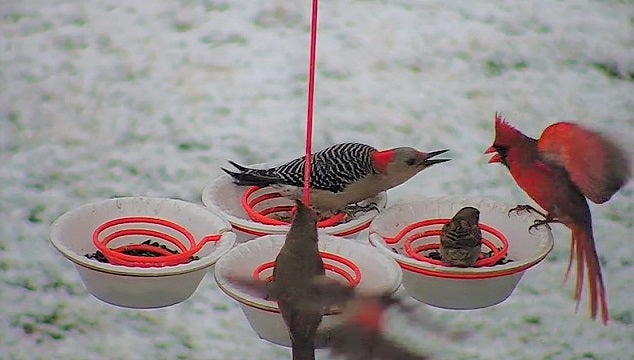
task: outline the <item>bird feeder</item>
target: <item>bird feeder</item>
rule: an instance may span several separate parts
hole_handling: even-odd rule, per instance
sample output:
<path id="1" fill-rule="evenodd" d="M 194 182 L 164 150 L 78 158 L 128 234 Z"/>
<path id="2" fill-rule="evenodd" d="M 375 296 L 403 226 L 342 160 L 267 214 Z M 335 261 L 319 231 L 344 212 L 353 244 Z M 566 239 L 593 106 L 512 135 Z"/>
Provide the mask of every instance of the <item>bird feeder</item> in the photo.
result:
<path id="1" fill-rule="evenodd" d="M 276 302 L 266 299 L 251 292 L 246 291 L 238 285 L 231 282 L 231 278 L 270 280 L 275 259 L 285 240 L 284 235 L 267 235 L 236 246 L 218 261 L 215 268 L 215 277 L 219 287 L 229 296 L 239 303 L 251 327 L 263 339 L 282 346 L 290 346 L 290 338 Z M 347 239 L 320 233 L 318 246 L 323 260 L 327 276 L 355 288 L 359 293 L 372 294 L 394 293 L 400 285 L 402 278 L 401 270 L 395 261 L 382 255 L 372 247 Z M 317 334 L 322 334 L 339 323 L 341 315 L 336 313 L 325 314 Z M 316 346 L 320 347 L 324 345 L 319 339 Z"/>
<path id="2" fill-rule="evenodd" d="M 325 271 L 329 273 L 329 277 L 339 280 L 353 289 L 361 282 L 361 272 L 359 268 L 355 263 L 344 257 L 331 253 L 321 251 L 320 256 L 324 264 Z M 269 261 L 260 265 L 253 271 L 253 280 L 260 280 L 268 282 L 273 280 L 273 270 L 275 266 L 275 261 Z"/>
<path id="3" fill-rule="evenodd" d="M 251 220 L 264 224 L 271 225 L 289 225 L 294 206 L 290 200 L 285 198 L 273 189 L 268 187 L 262 188 L 256 186 L 252 186 L 247 189 L 242 196 L 242 206 Z M 345 213 L 339 213 L 331 217 L 318 222 L 318 228 L 322 228 L 330 226 L 334 226 L 343 222 L 345 217 Z M 281 220 L 270 215 L 281 215 L 289 220 Z"/>
<path id="4" fill-rule="evenodd" d="M 291 200 L 283 197 L 272 187 L 261 188 L 235 185 L 229 175 L 223 174 L 203 189 L 202 201 L 207 207 L 216 212 L 230 222 L 237 236 L 237 242 L 244 242 L 260 236 L 275 234 L 285 234 L 289 229 L 290 212 L 294 204 Z M 378 213 L 374 210 L 367 210 L 359 213 L 350 219 L 343 219 L 343 215 L 338 215 L 320 222 L 319 226 L 325 233 L 335 236 L 351 238 L 358 237 L 360 233 L 368 228 L 372 220 Z M 387 202 L 387 194 L 383 192 L 375 197 L 363 201 L 359 205 L 374 203 L 379 210 L 384 209 Z"/>
<path id="5" fill-rule="evenodd" d="M 421 302 L 437 307 L 449 309 L 476 309 L 490 306 L 500 303 L 510 296 L 526 270 L 537 264 L 553 249 L 553 237 L 549 228 L 541 227 L 530 232 L 527 230 L 536 218 L 529 214 L 508 214 L 512 206 L 480 198 L 443 197 L 424 199 L 414 202 L 395 205 L 387 209 L 374 219 L 370 228 L 370 242 L 381 252 L 395 259 L 403 270 L 403 285 L 410 295 Z M 480 227 L 483 232 L 483 250 L 492 256 L 482 256 L 474 267 L 457 267 L 445 265 L 440 261 L 430 258 L 430 253 L 439 247 L 440 230 L 458 210 L 466 206 L 472 206 L 480 210 Z"/>
<path id="6" fill-rule="evenodd" d="M 428 219 L 411 224 L 402 229 L 397 235 L 391 238 L 385 238 L 385 243 L 389 245 L 397 244 L 403 241 L 405 253 L 410 257 L 420 261 L 438 265 L 443 265 L 443 261 L 430 257 L 431 252 L 440 249 L 440 241 L 441 229 L 438 227 L 449 223 L 451 219 L 439 219 Z M 481 244 L 487 249 L 490 256 L 487 256 L 482 252 L 480 257 L 476 262 L 475 267 L 487 266 L 491 266 L 504 261 L 508 253 L 509 244 L 507 238 L 499 230 L 485 224 L 479 224 L 480 230 L 487 236 L 494 236 L 490 238 L 484 237 Z M 429 241 L 428 238 L 434 239 L 436 241 Z"/>
<path id="7" fill-rule="evenodd" d="M 50 233 L 50 239 L 54 247 L 74 264 L 85 286 L 96 298 L 114 305 L 132 308 L 154 308 L 168 306 L 186 300 L 196 289 L 211 266 L 234 245 L 236 235 L 230 232 L 230 224 L 204 207 L 174 199 L 141 197 L 127 197 L 106 200 L 84 205 L 64 214 L 53 223 Z M 98 252 L 103 255 L 100 262 L 94 255 Z"/>

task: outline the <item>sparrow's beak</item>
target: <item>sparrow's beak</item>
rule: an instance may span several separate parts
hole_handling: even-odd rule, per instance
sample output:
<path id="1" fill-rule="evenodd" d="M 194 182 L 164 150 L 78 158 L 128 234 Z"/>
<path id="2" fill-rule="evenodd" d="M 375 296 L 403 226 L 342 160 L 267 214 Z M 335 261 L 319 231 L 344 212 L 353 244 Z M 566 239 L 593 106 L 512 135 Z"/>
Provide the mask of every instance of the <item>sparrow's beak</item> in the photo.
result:
<path id="1" fill-rule="evenodd" d="M 496 149 L 492 146 L 488 148 L 484 153 L 485 154 L 495 153 L 490 159 L 488 162 L 489 163 L 499 163 L 501 162 L 501 158 L 499 154 Z"/>
<path id="2" fill-rule="evenodd" d="M 449 161 L 452 159 L 432 159 L 433 157 L 444 153 L 450 150 L 446 149 L 445 150 L 433 151 L 434 152 L 425 153 L 421 153 L 422 159 L 421 163 L 419 163 L 425 167 L 428 167 L 433 165 Z"/>

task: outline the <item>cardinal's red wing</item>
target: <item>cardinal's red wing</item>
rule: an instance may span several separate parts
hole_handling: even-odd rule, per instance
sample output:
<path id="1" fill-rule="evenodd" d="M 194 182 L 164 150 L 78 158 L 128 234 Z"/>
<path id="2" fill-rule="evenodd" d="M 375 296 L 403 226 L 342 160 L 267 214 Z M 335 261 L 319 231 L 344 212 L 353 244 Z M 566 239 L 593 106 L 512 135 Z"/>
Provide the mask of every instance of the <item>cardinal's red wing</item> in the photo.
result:
<path id="1" fill-rule="evenodd" d="M 568 174 L 572 181 L 588 199 L 596 203 L 602 203 L 606 201 L 627 182 L 631 172 L 629 160 L 625 152 L 611 138 L 599 133 L 569 122 L 560 122 L 551 125 L 544 130 L 538 142 L 538 148 L 540 155 L 546 163 L 562 167 Z"/>

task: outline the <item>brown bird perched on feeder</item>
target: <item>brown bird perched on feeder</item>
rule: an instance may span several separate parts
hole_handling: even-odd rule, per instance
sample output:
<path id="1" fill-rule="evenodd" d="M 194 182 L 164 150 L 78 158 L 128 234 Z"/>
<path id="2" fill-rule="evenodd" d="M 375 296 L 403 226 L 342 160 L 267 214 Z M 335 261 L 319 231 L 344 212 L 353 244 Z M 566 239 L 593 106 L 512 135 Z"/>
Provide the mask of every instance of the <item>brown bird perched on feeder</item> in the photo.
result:
<path id="1" fill-rule="evenodd" d="M 456 213 L 449 223 L 445 224 L 441 230 L 439 251 L 443 262 L 447 264 L 455 266 L 468 267 L 474 266 L 479 257 L 481 252 L 482 236 L 478 223 L 480 214 L 479 210 L 473 207 L 464 207 Z"/>
<path id="2" fill-rule="evenodd" d="M 314 352 L 315 348 L 314 342 L 317 329 L 322 319 L 323 310 L 304 306 L 311 296 L 307 287 L 313 277 L 325 275 L 324 265 L 318 249 L 317 218 L 313 211 L 307 207 L 300 201 L 296 201 L 296 212 L 289 231 L 286 236 L 285 242 L 276 258 L 274 267 L 271 298 L 276 299 L 281 313 L 285 323 L 288 328 L 292 344 L 292 354 L 293 360 L 311 360 L 315 358 Z"/>
<path id="3" fill-rule="evenodd" d="M 352 288 L 325 276 L 316 276 L 304 284 L 302 290 L 306 293 L 296 303 L 306 311 L 318 311 L 322 313 L 335 313 L 339 312 L 342 319 L 341 323 L 318 336 L 324 339 L 326 346 L 331 349 L 332 354 L 347 360 L 379 360 L 388 359 L 421 360 L 428 359 L 428 357 L 414 353 L 384 336 L 385 326 L 385 311 L 392 306 L 397 306 L 403 311 L 408 312 L 412 309 L 391 294 L 372 295 L 360 294 Z M 241 285 L 244 289 L 259 292 L 263 290 L 270 294 L 275 292 L 270 285 L 264 282 L 251 279 L 230 279 L 236 284 Z"/>
<path id="4" fill-rule="evenodd" d="M 408 312 L 413 309 L 391 294 L 383 294 L 375 295 L 359 294 L 355 289 L 326 276 L 314 276 L 297 288 L 304 294 L 293 299 L 293 306 L 301 309 L 306 313 L 339 313 L 342 318 L 342 322 L 318 335 L 337 358 L 352 360 L 379 360 L 388 359 L 421 360 L 429 358 L 415 353 L 387 338 L 384 334 L 385 328 L 384 320 L 386 310 L 395 305 L 403 311 Z M 285 297 L 285 289 L 280 287 L 275 281 L 268 283 L 262 280 L 231 278 L 230 281 L 245 291 L 274 300 Z M 303 352 L 305 347 L 299 349 L 293 341 L 293 359 L 304 359 L 296 356 L 309 356 L 308 352 Z M 300 314 L 296 319 L 303 319 Z"/>

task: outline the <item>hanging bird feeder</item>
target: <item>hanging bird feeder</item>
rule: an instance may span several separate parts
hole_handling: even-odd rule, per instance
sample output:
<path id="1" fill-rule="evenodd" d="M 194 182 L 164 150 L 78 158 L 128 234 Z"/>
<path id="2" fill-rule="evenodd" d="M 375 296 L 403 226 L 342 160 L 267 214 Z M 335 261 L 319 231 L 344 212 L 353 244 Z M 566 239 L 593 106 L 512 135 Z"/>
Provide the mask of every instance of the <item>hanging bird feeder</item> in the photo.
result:
<path id="1" fill-rule="evenodd" d="M 392 238 L 385 238 L 385 243 L 389 245 L 399 244 L 404 238 L 404 250 L 407 255 L 417 260 L 437 265 L 443 265 L 443 261 L 431 256 L 432 252 L 439 250 L 440 246 L 439 242 L 441 231 L 439 227 L 449 223 L 450 219 L 446 218 L 444 219 L 428 219 L 411 224 L 402 229 L 397 235 Z M 486 234 L 493 237 L 490 239 L 486 237 L 482 239 L 482 245 L 489 250 L 487 253 L 482 253 L 475 265 L 476 267 L 487 266 L 491 266 L 504 261 L 507 255 L 509 245 L 506 236 L 495 228 L 484 224 L 479 224 L 480 230 Z M 430 243 L 429 238 L 437 240 Z M 488 256 L 484 254 L 491 254 Z"/>
<path id="2" fill-rule="evenodd" d="M 51 227 L 50 239 L 55 248 L 74 263 L 84 284 L 91 294 L 105 302 L 124 307 L 137 308 L 154 308 L 168 306 L 185 300 L 194 292 L 210 267 L 234 245 L 236 235 L 230 232 L 230 224 L 201 206 L 174 199 L 139 197 L 128 197 L 106 200 L 84 205 L 68 212 L 56 220 Z"/>
<path id="3" fill-rule="evenodd" d="M 290 215 L 294 202 L 281 196 L 276 190 L 270 187 L 260 188 L 256 187 L 236 186 L 232 181 L 230 176 L 222 174 L 203 189 L 202 200 L 205 206 L 219 214 L 230 222 L 237 236 L 237 242 L 249 241 L 259 236 L 275 234 L 285 234 L 289 229 Z M 368 228 L 372 219 L 378 214 L 374 209 L 358 213 L 353 219 L 345 219 L 343 213 L 321 221 L 318 227 L 326 233 L 331 235 L 351 238 L 358 237 L 360 233 Z M 375 197 L 366 200 L 360 203 L 361 206 L 374 203 L 379 210 L 384 209 L 387 203 L 387 194 L 383 192 Z M 266 165 L 249 165 L 255 167 Z"/>
<path id="4" fill-rule="evenodd" d="M 244 193 L 242 197 L 242 206 L 251 220 L 264 224 L 271 225 L 289 225 L 292 211 L 294 206 L 290 200 L 286 199 L 279 193 L 269 188 L 262 188 L 254 186 L 249 188 Z M 345 213 L 340 213 L 329 218 L 319 221 L 317 225 L 320 228 L 337 225 L 344 221 Z M 280 220 L 279 217 L 284 217 L 289 220 Z M 278 218 L 270 216 L 276 214 Z"/>
<path id="5" fill-rule="evenodd" d="M 361 272 L 359 268 L 355 263 L 344 257 L 335 254 L 322 251 L 320 255 L 324 264 L 324 268 L 330 277 L 341 281 L 352 288 L 356 287 L 361 282 Z M 273 281 L 273 270 L 275 266 L 275 261 L 269 261 L 260 265 L 253 271 L 253 280 L 262 280 L 268 282 Z"/>
<path id="6" fill-rule="evenodd" d="M 97 227 L 93 233 L 93 244 L 109 263 L 117 265 L 136 267 L 159 267 L 181 265 L 198 258 L 194 256 L 207 242 L 217 241 L 221 238 L 220 234 L 205 236 L 200 242 L 196 242 L 193 235 L 185 228 L 175 223 L 165 219 L 153 217 L 142 217 L 136 216 L 117 218 L 106 222 Z M 129 243 L 132 236 L 141 236 L 149 238 L 141 243 Z M 114 231 L 112 230 L 127 224 L 139 224 L 134 228 L 127 228 Z M 126 242 L 122 245 L 112 248 L 107 245 L 119 240 Z M 159 231 L 147 228 L 152 225 L 159 225 L 166 229 Z M 175 231 L 181 238 L 171 235 L 166 230 Z M 100 238 L 102 233 L 111 231 L 109 235 Z M 168 245 L 175 247 L 172 251 Z"/>
<path id="7" fill-rule="evenodd" d="M 267 235 L 239 245 L 235 247 L 219 260 L 215 267 L 215 277 L 219 287 L 229 296 L 239 303 L 253 330 L 263 339 L 284 346 L 291 346 L 288 331 L 275 301 L 267 300 L 262 296 L 245 290 L 229 279 L 253 279 L 270 281 L 275 259 L 285 240 L 284 235 Z M 401 270 L 395 261 L 379 253 L 371 246 L 360 244 L 352 240 L 336 237 L 321 233 L 318 244 L 326 272 L 326 276 L 355 288 L 359 293 L 372 294 L 394 293 L 401 284 L 402 274 Z M 335 312 L 325 315 L 317 333 L 321 333 L 339 323 L 340 315 Z M 317 340 L 317 347 L 323 346 L 322 340 Z"/>
<path id="8" fill-rule="evenodd" d="M 426 199 L 411 203 L 394 205 L 377 216 L 370 227 L 370 242 L 381 252 L 395 259 L 403 270 L 403 285 L 410 295 L 420 301 L 433 306 L 450 309 L 473 309 L 491 306 L 501 302 L 508 298 L 520 280 L 525 271 L 538 263 L 553 249 L 553 237 L 551 231 L 545 227 L 528 232 L 528 228 L 536 218 L 529 214 L 514 215 L 507 213 L 511 206 L 479 198 L 443 197 Z M 439 247 L 440 228 L 460 209 L 466 206 L 471 206 L 480 210 L 480 227 L 483 232 L 483 249 L 486 249 L 474 267 L 455 267 L 445 265 L 430 255 Z"/>

